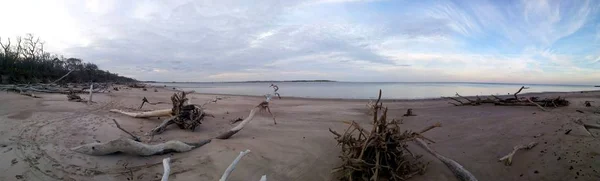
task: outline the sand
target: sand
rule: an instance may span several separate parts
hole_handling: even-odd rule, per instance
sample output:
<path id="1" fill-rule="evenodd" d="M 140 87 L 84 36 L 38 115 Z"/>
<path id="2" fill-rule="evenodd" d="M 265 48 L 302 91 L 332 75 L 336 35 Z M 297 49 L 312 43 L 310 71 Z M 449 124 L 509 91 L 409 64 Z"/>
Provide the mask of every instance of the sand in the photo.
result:
<path id="1" fill-rule="evenodd" d="M 94 95 L 95 104 L 89 106 L 84 103 L 66 101 L 66 96 L 58 94 L 38 94 L 44 98 L 36 99 L 12 93 L 0 93 L 0 180 L 160 180 L 162 173 L 162 158 L 172 157 L 170 180 L 217 180 L 239 152 L 248 149 L 253 151 L 242 159 L 230 177 L 231 181 L 258 180 L 264 174 L 271 180 L 334 180 L 335 176 L 330 173 L 331 169 L 339 165 L 339 148 L 328 128 L 341 131 L 348 126 L 341 121 L 355 120 L 367 128 L 370 121 L 364 100 L 348 100 L 285 98 L 274 100 L 270 106 L 278 121 L 275 126 L 269 114 L 261 113 L 241 131 L 228 140 L 215 140 L 204 146 L 189 152 L 145 157 L 120 154 L 105 156 L 89 156 L 73 152 L 68 148 L 97 141 L 102 142 L 129 136 L 116 128 L 111 119 L 116 119 L 124 128 L 141 136 L 165 119 L 146 119 L 132 118 L 109 112 L 112 108 L 136 110 L 144 96 L 152 102 L 161 101 L 170 102 L 171 90 L 161 89 L 157 92 L 134 89 Z M 383 101 L 389 109 L 389 118 L 399 118 L 411 107 L 418 116 L 403 118 L 404 129 L 419 130 L 436 122 L 441 122 L 443 126 L 424 134 L 437 142 L 429 145 L 437 152 L 460 163 L 480 180 L 600 180 L 600 142 L 585 131 L 583 127 L 573 123 L 572 119 L 581 118 L 586 124 L 600 122 L 600 103 L 600 92 L 571 93 L 543 93 L 536 96 L 546 97 L 563 96 L 572 102 L 570 106 L 545 112 L 536 107 L 507 107 L 488 105 L 455 107 L 440 99 Z M 214 113 L 215 118 L 207 117 L 195 132 L 191 132 L 172 126 L 164 133 L 154 138 L 153 143 L 169 140 L 196 141 L 213 137 L 233 127 L 228 121 L 248 115 L 249 109 L 262 101 L 263 97 L 241 96 L 219 96 L 224 98 L 216 103 L 208 104 L 207 108 Z M 450 171 L 439 161 L 411 143 L 412 150 L 424 155 L 423 160 L 430 162 L 426 174 L 413 177 L 413 181 L 434 180 L 457 180 Z M 535 140 L 540 144 L 530 150 L 520 151 L 515 155 L 512 166 L 506 166 L 497 159 L 509 153 L 516 144 L 526 144 Z M 191 102 L 200 104 L 215 97 L 215 95 L 191 94 Z M 170 104 L 144 105 L 143 110 L 170 108 Z M 593 101 L 594 107 L 585 107 L 583 101 Z M 569 129 L 573 130 L 568 134 L 564 133 Z"/>

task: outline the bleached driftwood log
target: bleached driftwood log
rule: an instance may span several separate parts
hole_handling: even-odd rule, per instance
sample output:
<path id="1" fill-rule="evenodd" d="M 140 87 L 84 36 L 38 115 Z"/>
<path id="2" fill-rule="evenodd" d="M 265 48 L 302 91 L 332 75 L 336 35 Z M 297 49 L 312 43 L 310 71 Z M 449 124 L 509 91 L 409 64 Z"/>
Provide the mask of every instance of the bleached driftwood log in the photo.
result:
<path id="1" fill-rule="evenodd" d="M 111 109 L 110 112 L 113 112 L 123 114 L 131 117 L 138 118 L 156 117 L 171 116 L 172 112 L 172 109 L 163 109 L 150 111 L 144 112 L 136 112 L 138 113 L 133 112 L 129 112 L 117 109 Z"/>
<path id="2" fill-rule="evenodd" d="M 235 168 L 235 167 L 241 159 L 244 156 L 250 152 L 252 152 L 251 151 L 247 149 L 247 150 L 240 152 L 240 153 L 228 167 L 225 171 L 222 176 L 219 180 L 220 181 L 226 181 L 229 176 L 231 173 Z"/>
<path id="3" fill-rule="evenodd" d="M 164 170 L 161 181 L 168 181 L 168 179 L 170 172 L 170 162 L 171 158 L 169 157 L 164 159 L 163 160 L 163 166 Z"/>
<path id="4" fill-rule="evenodd" d="M 415 142 L 424 149 L 426 150 L 437 158 L 447 166 L 454 174 L 459 180 L 464 181 L 477 181 L 477 180 L 473 174 L 472 174 L 461 165 L 455 161 L 451 159 L 447 158 L 442 155 L 439 154 L 427 146 L 428 145 L 424 141 L 419 138 L 415 138 Z"/>
<path id="5" fill-rule="evenodd" d="M 99 143 L 91 143 L 71 148 L 71 150 L 79 153 L 98 156 L 102 155 L 106 155 L 116 153 L 123 153 L 142 156 L 159 155 L 174 152 L 186 152 L 204 145 L 211 142 L 211 139 L 203 140 L 199 142 L 195 143 L 187 143 L 175 140 L 168 141 L 164 143 L 154 144 L 156 145 L 151 145 L 135 141 L 131 139 L 124 138 L 120 138 L 109 142 Z"/>
<path id="6" fill-rule="evenodd" d="M 229 138 L 238 132 L 243 129 L 243 127 L 251 121 L 254 117 L 257 111 L 264 110 L 269 110 L 268 103 L 267 101 L 263 101 L 252 109 L 251 110 L 248 116 L 236 126 L 228 131 L 216 137 L 218 139 L 227 139 Z"/>
<path id="7" fill-rule="evenodd" d="M 263 175 L 260 180 L 261 181 L 267 181 L 267 179 L 266 175 Z"/>
<path id="8" fill-rule="evenodd" d="M 93 88 L 93 82 L 91 85 L 90 83 L 89 96 L 87 103 L 89 106 L 92 102 Z"/>
<path id="9" fill-rule="evenodd" d="M 216 137 L 218 139 L 227 139 L 229 138 L 238 132 L 243 129 L 243 127 L 251 121 L 254 117 L 256 113 L 260 108 L 257 106 L 252 109 L 247 117 L 236 126 L 228 131 Z"/>
<path id="10" fill-rule="evenodd" d="M 532 142 L 527 145 L 520 145 L 514 146 L 513 150 L 507 155 L 499 159 L 499 161 L 504 161 L 505 165 L 510 166 L 512 163 L 512 159 L 515 153 L 519 150 L 523 149 L 528 150 L 532 148 L 538 144 L 537 142 Z"/>

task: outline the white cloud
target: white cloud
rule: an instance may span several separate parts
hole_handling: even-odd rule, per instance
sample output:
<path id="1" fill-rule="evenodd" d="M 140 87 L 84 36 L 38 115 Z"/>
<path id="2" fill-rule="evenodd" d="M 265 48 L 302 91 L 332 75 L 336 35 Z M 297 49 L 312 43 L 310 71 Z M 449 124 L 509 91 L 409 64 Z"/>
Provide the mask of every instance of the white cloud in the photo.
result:
<path id="1" fill-rule="evenodd" d="M 223 81 L 269 79 L 328 79 L 358 81 L 489 81 L 502 82 L 523 81 L 540 82 L 554 79 L 568 82 L 569 76 L 574 81 L 586 81 L 598 76 L 593 71 L 596 65 L 591 63 L 600 61 L 596 52 L 572 52 L 554 47 L 558 44 L 571 47 L 595 47 L 600 39 L 600 26 L 591 22 L 598 14 L 597 1 L 524 1 L 515 3 L 486 1 L 461 2 L 439 1 L 435 3 L 424 1 L 314 0 L 296 0 L 282 1 L 274 0 L 252 1 L 227 0 L 191 1 L 187 0 L 159 1 L 148 0 L 124 1 L 25 0 L 4 2 L 0 16 L 9 17 L 2 23 L 12 25 L 0 27 L 0 37 L 15 36 L 30 32 L 40 36 L 47 41 L 47 50 L 97 63 L 102 68 L 142 80 L 185 81 Z M 595 46 L 587 42 L 560 42 L 564 39 L 583 34 L 587 37 L 596 37 Z M 31 9 L 32 14 L 22 13 L 22 9 Z M 185 77 L 171 72 L 186 72 Z M 375 3 L 385 3 L 384 7 Z"/>

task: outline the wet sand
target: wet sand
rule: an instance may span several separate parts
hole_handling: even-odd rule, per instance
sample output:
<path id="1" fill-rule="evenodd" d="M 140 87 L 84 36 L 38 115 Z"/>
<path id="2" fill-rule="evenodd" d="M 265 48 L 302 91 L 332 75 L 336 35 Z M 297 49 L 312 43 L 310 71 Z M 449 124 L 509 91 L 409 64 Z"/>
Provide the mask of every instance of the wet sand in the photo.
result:
<path id="1" fill-rule="evenodd" d="M 123 109 L 135 111 L 141 102 L 142 97 L 146 97 L 152 102 L 170 102 L 171 89 L 160 89 L 156 92 L 133 89 L 93 95 L 95 104 L 89 106 L 84 103 L 67 101 L 65 95 L 55 94 L 39 94 L 42 98 L 36 99 L 12 93 L 0 92 L 0 180 L 152 180 L 160 180 L 163 170 L 161 160 L 167 157 L 172 157 L 170 180 L 217 180 L 239 152 L 248 149 L 253 151 L 241 160 L 229 180 L 258 180 L 263 173 L 271 180 L 334 180 L 335 176 L 330 173 L 331 169 L 339 165 L 339 148 L 328 128 L 339 131 L 348 127 L 342 121 L 356 120 L 368 129 L 370 121 L 365 100 L 346 100 L 290 98 L 276 99 L 271 104 L 271 109 L 276 116 L 278 124 L 274 125 L 270 115 L 261 112 L 241 131 L 228 140 L 215 140 L 204 146 L 189 152 L 145 157 L 120 154 L 105 156 L 89 156 L 73 152 L 68 148 L 97 141 L 103 142 L 129 136 L 117 129 L 111 119 L 116 119 L 124 128 L 142 136 L 166 118 L 150 118 L 146 119 L 132 118 L 109 112 L 110 109 Z M 403 128 L 417 130 L 441 121 L 442 126 L 424 134 L 435 142 L 429 146 L 446 157 L 456 160 L 480 180 L 600 180 L 600 142 L 571 121 L 578 118 L 587 123 L 600 124 L 600 92 L 541 93 L 532 95 L 543 97 L 561 96 L 572 102 L 570 106 L 544 112 L 536 107 L 509 107 L 488 105 L 456 107 L 441 99 L 415 100 L 386 100 L 383 104 L 389 108 L 388 118 L 403 119 Z M 205 106 L 216 116 L 206 118 L 196 131 L 191 132 L 172 126 L 162 134 L 154 137 L 153 144 L 168 140 L 197 141 L 213 137 L 231 128 L 230 120 L 247 116 L 249 109 L 261 102 L 263 97 L 226 95 L 222 100 Z M 413 177 L 414 181 L 435 180 L 457 180 L 444 164 L 411 143 L 412 151 L 424 155 L 423 160 L 430 162 L 426 174 Z M 516 152 L 512 166 L 506 166 L 497 160 L 510 152 L 516 144 L 526 144 L 532 141 L 540 142 L 534 149 Z M 202 104 L 218 95 L 191 94 L 191 103 Z M 170 104 L 144 105 L 143 110 L 170 108 Z M 412 108 L 417 116 L 402 118 L 407 108 Z M 593 101 L 593 107 L 584 107 L 584 101 Z M 597 137 L 599 132 L 592 130 Z"/>

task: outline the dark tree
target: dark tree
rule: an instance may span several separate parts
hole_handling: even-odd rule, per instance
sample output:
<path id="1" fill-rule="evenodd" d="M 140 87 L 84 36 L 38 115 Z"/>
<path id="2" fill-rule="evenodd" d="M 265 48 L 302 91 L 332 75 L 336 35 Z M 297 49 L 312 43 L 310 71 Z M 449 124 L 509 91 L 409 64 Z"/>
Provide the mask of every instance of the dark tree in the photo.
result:
<path id="1" fill-rule="evenodd" d="M 92 63 L 86 63 L 77 58 L 66 58 L 53 54 L 44 51 L 44 42 L 40 38 L 28 33 L 25 38 L 17 37 L 14 41 L 9 38 L 3 40 L 0 36 L 0 83 L 48 83 L 57 79 L 70 72 L 72 72 L 58 83 L 63 82 L 81 83 L 93 81 L 94 82 L 133 82 L 137 80 L 121 76 L 104 70 L 100 70 L 98 66 Z"/>

